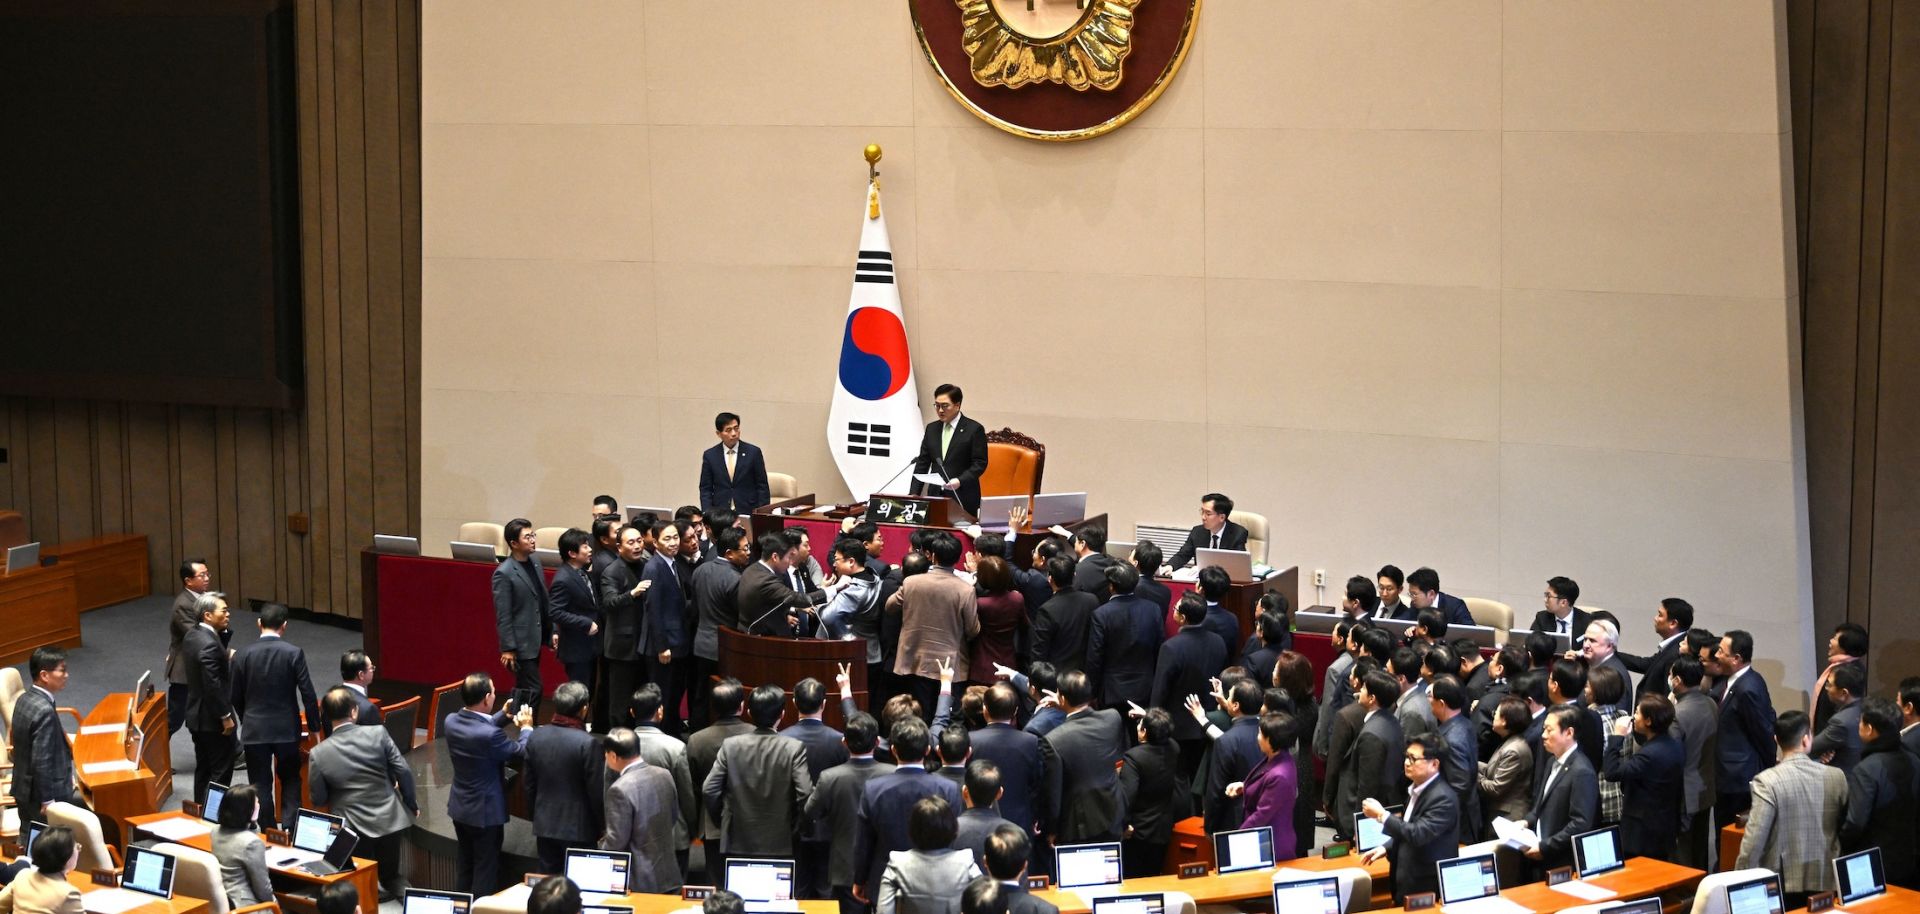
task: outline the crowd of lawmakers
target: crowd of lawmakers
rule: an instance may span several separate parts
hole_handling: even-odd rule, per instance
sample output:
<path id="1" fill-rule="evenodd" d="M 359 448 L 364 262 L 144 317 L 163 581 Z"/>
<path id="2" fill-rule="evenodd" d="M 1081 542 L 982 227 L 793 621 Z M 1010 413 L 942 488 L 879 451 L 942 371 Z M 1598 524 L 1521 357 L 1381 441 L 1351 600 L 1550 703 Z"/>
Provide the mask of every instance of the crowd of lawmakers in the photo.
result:
<path id="1" fill-rule="evenodd" d="M 493 573 L 494 616 L 510 683 L 471 673 L 443 730 L 456 777 L 446 812 L 458 832 L 456 891 L 498 891 L 509 763 L 519 764 L 542 872 L 559 872 L 569 846 L 631 851 L 633 891 L 670 892 L 694 877 L 716 882 L 728 857 L 795 858 L 799 895 L 890 914 L 911 898 L 952 910 L 962 896 L 1023 913 L 1051 908 L 1023 891 L 1024 875 L 1048 873 L 1055 845 L 1121 841 L 1127 876 L 1159 874 L 1177 822 L 1200 815 L 1208 831 L 1271 826 L 1280 860 L 1313 852 L 1316 820 L 1345 840 L 1363 817 L 1381 822 L 1396 897 L 1434 889 L 1435 862 L 1490 836 L 1496 817 L 1527 826 L 1535 875 L 1571 862 L 1573 836 L 1618 823 L 1626 852 L 1710 868 L 1716 828 L 1744 816 L 1745 836 L 1735 866 L 1777 870 L 1791 897 L 1829 889 L 1835 853 L 1879 846 L 1890 883 L 1920 888 L 1920 676 L 1904 679 L 1896 696 L 1867 694 L 1867 631 L 1849 622 L 1833 630 L 1811 712 L 1775 712 L 1748 631 L 1707 632 L 1685 599 L 1664 599 L 1651 613 L 1659 649 L 1645 657 L 1619 651 L 1620 619 L 1579 607 L 1576 582 L 1552 577 L 1528 636 L 1487 655 L 1448 627 L 1472 621 L 1430 568 L 1347 580 L 1330 665 L 1319 670 L 1294 648 L 1291 609 L 1276 593 L 1262 598 L 1250 638 L 1224 604 L 1231 584 L 1220 568 L 1201 568 L 1196 589 L 1171 601 L 1158 547 L 1143 541 L 1125 561 L 1108 556 L 1099 526 L 1040 542 L 1019 569 L 1007 538 L 983 531 L 967 553 L 948 531 L 917 529 L 900 564 L 881 561 L 882 529 L 853 523 L 818 555 L 798 528 L 749 540 L 731 511 L 684 509 L 678 517 L 623 520 L 609 497 L 596 502 L 591 530 L 568 529 L 551 582 L 534 562 L 533 526 L 518 518 L 504 526 L 510 554 Z M 229 613 L 202 561 L 183 564 L 168 671 L 177 675 L 173 723 L 193 733 L 196 802 L 245 755 L 250 784 L 227 795 L 214 841 L 233 903 L 246 905 L 268 887 L 254 826 L 290 823 L 300 790 L 302 714 L 325 732 L 305 766 L 312 799 L 348 819 L 381 867 L 383 898 L 399 891 L 398 841 L 418 810 L 411 772 L 366 694 L 375 665 L 359 650 L 341 657 L 343 685 L 317 697 L 281 606 L 263 608 L 260 640 L 233 656 L 223 643 Z M 78 798 L 52 698 L 67 682 L 64 651 L 40 648 L 13 720 L 14 796 L 22 811 Z M 721 627 L 767 635 L 863 640 L 868 704 L 859 706 L 849 668 L 829 682 L 766 683 L 718 664 Z M 1231 500 L 1209 494 L 1188 546 L 1232 540 Z M 569 680 L 552 690 L 550 722 L 532 726 L 540 656 L 556 650 Z M 1400 638 L 1380 618 L 1412 621 Z M 823 720 L 837 698 L 842 730 Z M 689 873 L 698 838 L 703 869 Z"/>

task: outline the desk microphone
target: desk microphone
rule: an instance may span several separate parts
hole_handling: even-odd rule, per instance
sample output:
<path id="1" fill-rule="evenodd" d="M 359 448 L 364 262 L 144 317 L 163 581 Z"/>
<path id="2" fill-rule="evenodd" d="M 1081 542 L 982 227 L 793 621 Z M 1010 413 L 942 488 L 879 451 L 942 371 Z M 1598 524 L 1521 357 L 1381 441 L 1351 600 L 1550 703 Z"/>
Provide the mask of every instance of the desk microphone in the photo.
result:
<path id="1" fill-rule="evenodd" d="M 873 490 L 876 493 L 884 492 L 886 488 L 899 478 L 900 475 L 910 469 L 919 462 L 920 458 L 917 455 L 904 465 L 884 483 Z"/>

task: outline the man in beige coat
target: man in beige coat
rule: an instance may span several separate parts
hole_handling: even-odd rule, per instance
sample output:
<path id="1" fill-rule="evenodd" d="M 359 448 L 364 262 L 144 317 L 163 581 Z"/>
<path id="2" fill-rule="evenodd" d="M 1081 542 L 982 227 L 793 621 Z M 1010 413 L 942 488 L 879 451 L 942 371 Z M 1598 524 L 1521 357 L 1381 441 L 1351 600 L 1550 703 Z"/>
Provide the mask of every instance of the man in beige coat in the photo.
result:
<path id="1" fill-rule="evenodd" d="M 926 548 L 933 565 L 925 573 L 908 577 L 886 603 L 886 612 L 902 615 L 894 672 L 905 680 L 907 691 L 920 702 L 922 719 L 930 719 L 940 692 L 941 661 L 952 657 L 954 681 L 967 681 L 970 677 L 968 642 L 980 631 L 974 587 L 953 573 L 962 553 L 959 540 L 951 534 L 943 531 L 934 535 Z"/>
<path id="2" fill-rule="evenodd" d="M 1760 772 L 1751 783 L 1752 801 L 1749 819 L 1734 869 L 1765 868 L 1780 873 L 1783 892 L 1792 898 L 1834 889 L 1831 861 L 1839 852 L 1838 827 L 1849 793 L 1845 774 L 1810 757 L 1811 720 L 1804 712 L 1791 711 L 1780 714 L 1775 723 L 1775 735 L 1780 751 L 1780 762 Z"/>

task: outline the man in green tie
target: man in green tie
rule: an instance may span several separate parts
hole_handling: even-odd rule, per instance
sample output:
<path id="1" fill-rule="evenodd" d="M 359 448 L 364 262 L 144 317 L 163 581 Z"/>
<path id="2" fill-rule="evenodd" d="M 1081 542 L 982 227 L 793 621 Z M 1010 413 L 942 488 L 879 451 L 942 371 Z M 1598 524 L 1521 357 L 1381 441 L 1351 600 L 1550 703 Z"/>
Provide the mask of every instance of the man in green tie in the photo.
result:
<path id="1" fill-rule="evenodd" d="M 962 392 L 957 385 L 943 384 L 935 389 L 934 405 L 938 420 L 927 425 L 922 447 L 913 467 L 916 473 L 936 472 L 947 480 L 944 487 L 923 486 L 918 491 L 929 494 L 943 490 L 958 500 L 968 514 L 978 514 L 981 496 L 978 479 L 988 466 L 988 453 L 985 429 L 981 423 L 961 414 Z"/>

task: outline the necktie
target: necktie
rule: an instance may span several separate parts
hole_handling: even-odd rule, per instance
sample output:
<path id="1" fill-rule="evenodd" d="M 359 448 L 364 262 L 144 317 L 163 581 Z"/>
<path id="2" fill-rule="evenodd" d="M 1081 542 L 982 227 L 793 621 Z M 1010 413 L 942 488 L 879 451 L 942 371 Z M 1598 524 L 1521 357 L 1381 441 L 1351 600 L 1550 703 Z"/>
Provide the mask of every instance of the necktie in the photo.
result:
<path id="1" fill-rule="evenodd" d="M 1569 634 L 1568 627 L 1569 624 L 1567 619 L 1562 619 L 1558 621 L 1558 634 Z"/>
<path id="2" fill-rule="evenodd" d="M 953 435 L 953 425 L 949 423 L 942 425 L 941 442 L 941 456 L 944 461 Z"/>
<path id="3" fill-rule="evenodd" d="M 1218 532 L 1211 535 L 1211 544 L 1210 548 L 1217 550 L 1219 548 L 1220 540 Z"/>
<path id="4" fill-rule="evenodd" d="M 736 451 L 732 449 L 727 449 L 725 456 L 725 464 L 730 481 L 735 472 L 736 462 Z"/>

